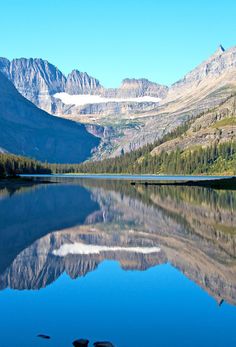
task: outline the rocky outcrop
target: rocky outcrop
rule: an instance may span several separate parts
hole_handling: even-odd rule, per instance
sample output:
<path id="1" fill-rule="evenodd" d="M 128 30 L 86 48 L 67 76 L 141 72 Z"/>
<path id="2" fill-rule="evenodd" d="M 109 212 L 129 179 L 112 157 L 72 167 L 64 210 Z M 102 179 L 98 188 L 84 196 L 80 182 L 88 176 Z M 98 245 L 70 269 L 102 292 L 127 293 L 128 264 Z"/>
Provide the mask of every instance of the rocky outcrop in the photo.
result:
<path id="1" fill-rule="evenodd" d="M 202 63 L 190 72 L 185 75 L 184 78 L 178 81 L 172 85 L 169 91 L 169 94 L 175 94 L 175 98 L 179 96 L 180 94 L 188 92 L 194 87 L 198 89 L 201 85 L 200 84 L 207 81 L 208 84 L 216 82 L 218 78 L 227 72 L 227 73 L 231 70 L 235 70 L 236 66 L 236 46 L 226 51 L 222 46 L 219 46 L 215 53 L 207 60 Z M 225 80 L 220 82 L 223 85 L 230 81 Z M 212 85 L 212 87 L 217 87 L 217 85 Z M 215 81 L 212 80 L 215 79 Z"/>
<path id="2" fill-rule="evenodd" d="M 104 89 L 102 95 L 109 98 L 134 98 L 147 96 L 156 97 L 161 99 L 165 98 L 166 95 L 168 90 L 168 87 L 163 85 L 158 84 L 150 81 L 146 79 L 130 79 L 128 78 L 123 80 L 121 85 L 119 88 L 113 89 Z"/>
<path id="3" fill-rule="evenodd" d="M 235 115 L 236 105 L 236 97 L 232 96 L 216 109 L 214 109 L 204 113 L 189 124 L 189 129 L 185 132 L 184 136 L 180 136 L 172 140 L 166 142 L 154 148 L 151 153 L 153 155 L 158 155 L 163 151 L 170 152 L 177 148 L 183 151 L 188 150 L 192 150 L 199 147 L 204 147 L 221 144 L 227 141 L 236 141 L 236 119 Z"/>
<path id="4" fill-rule="evenodd" d="M 100 92 L 102 88 L 99 81 L 96 79 L 90 76 L 85 72 L 81 72 L 77 70 L 73 70 L 67 77 L 64 90 L 66 93 L 74 95 L 79 94 L 100 94 Z"/>
<path id="5" fill-rule="evenodd" d="M 36 105 L 40 107 L 46 102 L 45 100 L 48 96 L 64 90 L 66 80 L 65 76 L 61 73 L 59 69 L 45 60 L 39 59 L 25 59 L 27 58 L 13 59 L 11 62 L 6 59 L 2 58 L 0 60 L 0 70 L 14 85 L 19 92 L 26 98 L 31 101 Z"/>
<path id="6" fill-rule="evenodd" d="M 0 70 L 15 86 L 22 95 L 42 109 L 50 113 L 62 116 L 66 118 L 72 115 L 77 116 L 81 114 L 105 114 L 109 115 L 116 114 L 128 114 L 153 109 L 156 103 L 141 102 L 137 103 L 129 101 L 128 106 L 124 102 L 121 107 L 118 102 L 113 101 L 110 103 L 108 98 L 123 98 L 121 99 L 149 96 L 160 98 L 164 98 L 168 90 L 166 86 L 151 82 L 146 79 L 127 79 L 123 80 L 121 87 L 114 89 L 105 89 L 96 78 L 90 76 L 85 72 L 73 70 L 66 78 L 59 69 L 45 60 L 39 59 L 31 59 L 21 58 L 10 61 L 5 58 L 0 58 Z M 78 107 L 64 105 L 62 101 L 58 98 L 53 97 L 55 93 L 65 92 L 72 95 L 82 94 L 99 95 L 108 99 L 108 101 L 101 104 L 91 104 Z"/>

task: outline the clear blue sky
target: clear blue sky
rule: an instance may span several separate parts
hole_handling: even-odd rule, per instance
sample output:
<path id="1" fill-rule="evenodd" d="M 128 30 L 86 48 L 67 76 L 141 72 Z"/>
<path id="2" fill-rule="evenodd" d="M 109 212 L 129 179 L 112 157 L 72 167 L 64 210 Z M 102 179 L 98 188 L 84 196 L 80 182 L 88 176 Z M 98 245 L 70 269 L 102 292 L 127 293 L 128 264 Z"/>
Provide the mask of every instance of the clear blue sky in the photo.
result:
<path id="1" fill-rule="evenodd" d="M 227 48 L 236 45 L 236 0 L 101 0 L 0 0 L 0 9 L 1 13 L 0 30 L 1 55 L 11 59 L 15 57 L 40 57 L 50 61 L 66 74 L 74 68 L 85 71 L 99 79 L 103 85 L 113 87 L 118 86 L 124 77 L 145 77 L 153 81 L 165 84 L 171 84 L 215 51 L 220 43 Z"/>

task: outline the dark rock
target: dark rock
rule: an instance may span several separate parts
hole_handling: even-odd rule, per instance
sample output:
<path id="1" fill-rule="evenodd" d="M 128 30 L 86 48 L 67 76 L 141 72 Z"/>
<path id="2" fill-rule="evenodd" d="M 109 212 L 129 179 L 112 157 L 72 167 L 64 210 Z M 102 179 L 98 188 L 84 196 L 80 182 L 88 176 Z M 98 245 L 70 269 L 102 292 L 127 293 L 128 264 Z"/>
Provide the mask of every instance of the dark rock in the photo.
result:
<path id="1" fill-rule="evenodd" d="M 89 340 L 85 339 L 79 339 L 72 342 L 73 346 L 78 347 L 87 347 L 89 342 Z"/>
<path id="2" fill-rule="evenodd" d="M 37 337 L 45 339 L 50 339 L 51 337 L 47 335 L 43 334 L 38 334 Z"/>
<path id="3" fill-rule="evenodd" d="M 101 342 L 96 342 L 94 343 L 94 347 L 114 347 L 114 346 L 111 342 L 107 341 L 99 341 Z"/>

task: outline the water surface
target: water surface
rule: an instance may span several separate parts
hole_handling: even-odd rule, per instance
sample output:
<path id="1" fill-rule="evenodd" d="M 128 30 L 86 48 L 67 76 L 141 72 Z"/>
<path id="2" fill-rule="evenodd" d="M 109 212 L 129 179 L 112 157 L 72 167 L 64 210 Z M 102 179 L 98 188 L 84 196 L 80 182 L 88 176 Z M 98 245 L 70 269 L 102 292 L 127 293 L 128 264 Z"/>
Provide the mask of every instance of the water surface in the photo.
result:
<path id="1" fill-rule="evenodd" d="M 58 183 L 37 185 L 15 189 L 1 189 L 0 196 L 0 347 L 15 346 L 19 347 L 42 346 L 71 346 L 74 339 L 84 337 L 93 342 L 97 340 L 110 340 L 116 347 L 171 346 L 176 347 L 199 346 L 204 347 L 235 346 L 236 300 L 236 191 L 220 191 L 196 187 L 133 186 L 124 181 L 67 178 L 52 178 Z M 46 334 L 51 336 L 51 340 L 40 340 L 36 334 Z"/>

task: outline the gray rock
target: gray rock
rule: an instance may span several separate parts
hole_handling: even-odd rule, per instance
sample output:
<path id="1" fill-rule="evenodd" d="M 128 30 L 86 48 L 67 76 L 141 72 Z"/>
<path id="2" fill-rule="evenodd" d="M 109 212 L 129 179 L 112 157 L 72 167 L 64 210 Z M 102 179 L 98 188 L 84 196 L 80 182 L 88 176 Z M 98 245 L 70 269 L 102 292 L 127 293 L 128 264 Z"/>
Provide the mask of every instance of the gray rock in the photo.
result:
<path id="1" fill-rule="evenodd" d="M 38 334 L 37 337 L 44 339 L 50 339 L 52 338 L 48 335 L 42 334 Z"/>
<path id="2" fill-rule="evenodd" d="M 73 346 L 78 347 L 87 347 L 89 342 L 89 340 L 85 339 L 79 339 L 72 342 Z"/>
<path id="3" fill-rule="evenodd" d="M 107 341 L 103 341 L 99 342 L 95 342 L 94 344 L 94 347 L 114 347 L 114 346 L 111 342 Z"/>
<path id="4" fill-rule="evenodd" d="M 27 58 L 13 59 L 11 62 L 1 57 L 0 62 L 0 71 L 5 74 L 6 77 L 12 81 L 15 86 L 20 93 L 26 98 L 31 101 L 38 106 L 41 107 L 41 103 L 43 103 L 46 96 L 55 94 L 55 93 L 63 91 L 65 87 L 66 78 L 56 67 L 45 60 L 39 59 L 25 59 Z"/>
<path id="5" fill-rule="evenodd" d="M 73 95 L 78 94 L 92 94 L 96 93 L 99 94 L 102 87 L 101 86 L 98 80 L 90 76 L 85 72 L 81 72 L 77 70 L 73 70 L 68 76 L 66 81 L 65 88 L 65 92 L 66 92 Z"/>
<path id="6" fill-rule="evenodd" d="M 146 79 L 129 79 L 127 78 L 122 81 L 120 88 L 114 89 L 104 89 L 102 95 L 109 98 L 131 98 L 149 96 L 160 98 L 164 98 L 166 96 L 168 89 L 168 87 L 163 85 L 158 84 L 150 81 Z"/>

